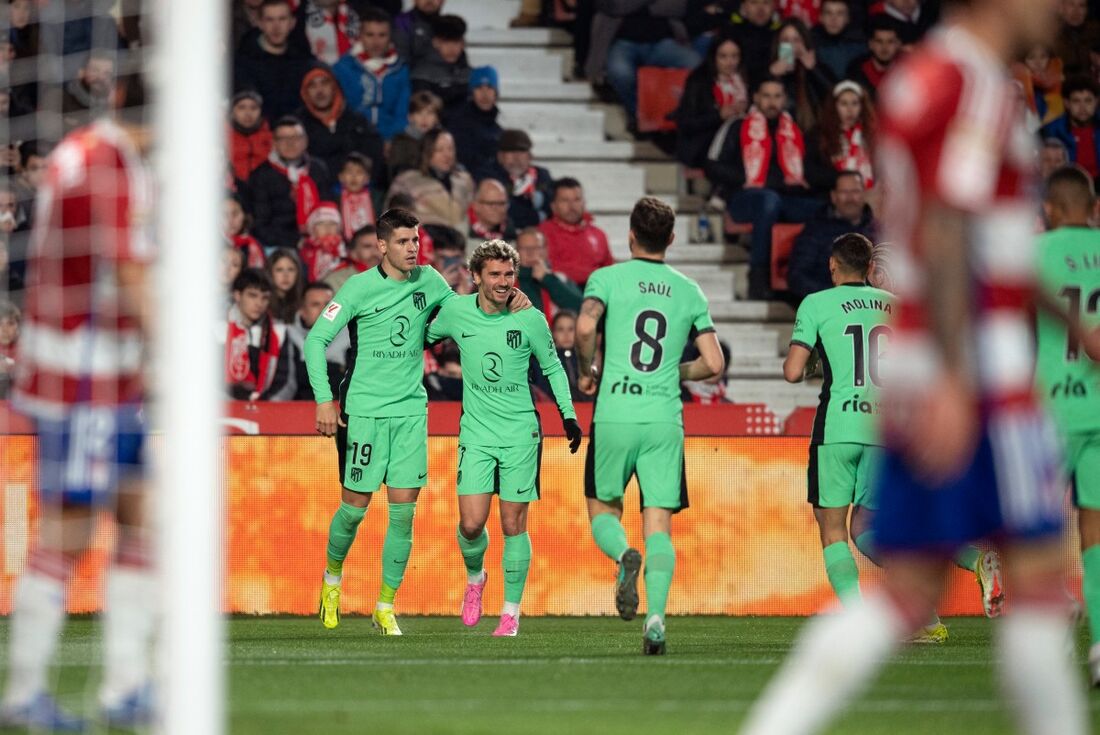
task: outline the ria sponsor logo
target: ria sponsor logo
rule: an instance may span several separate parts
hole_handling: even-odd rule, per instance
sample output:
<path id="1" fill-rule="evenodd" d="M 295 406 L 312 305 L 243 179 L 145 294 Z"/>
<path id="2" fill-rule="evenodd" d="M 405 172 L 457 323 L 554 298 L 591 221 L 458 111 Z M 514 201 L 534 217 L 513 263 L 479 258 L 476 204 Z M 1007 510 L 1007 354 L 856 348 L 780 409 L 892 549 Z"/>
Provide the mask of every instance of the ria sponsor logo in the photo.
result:
<path id="1" fill-rule="evenodd" d="M 625 395 L 643 395 L 644 391 L 643 386 L 639 383 L 630 381 L 628 376 L 624 376 L 622 381 L 619 381 L 612 384 L 611 391 L 612 394 L 619 393 Z"/>
<path id="2" fill-rule="evenodd" d="M 881 411 L 880 401 L 872 401 L 863 400 L 858 395 L 850 399 L 844 401 L 841 408 L 842 412 L 847 412 L 871 415 L 878 415 Z"/>
<path id="3" fill-rule="evenodd" d="M 1074 379 L 1072 375 L 1067 375 L 1064 381 L 1051 385 L 1049 394 L 1051 398 L 1080 398 L 1087 397 L 1089 393 L 1087 384 L 1081 380 Z"/>

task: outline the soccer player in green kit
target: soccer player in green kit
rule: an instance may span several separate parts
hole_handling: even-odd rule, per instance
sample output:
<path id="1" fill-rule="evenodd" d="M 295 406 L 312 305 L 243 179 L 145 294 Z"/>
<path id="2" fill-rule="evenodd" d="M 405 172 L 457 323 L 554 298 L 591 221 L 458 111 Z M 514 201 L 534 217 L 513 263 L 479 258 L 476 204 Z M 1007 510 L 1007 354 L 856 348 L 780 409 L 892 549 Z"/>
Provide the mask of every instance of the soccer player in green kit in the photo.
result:
<path id="1" fill-rule="evenodd" d="M 589 394 L 597 392 L 594 365 L 599 325 L 603 323 L 604 339 L 603 363 L 585 468 L 585 491 L 593 535 L 599 548 L 619 565 L 614 602 L 622 619 L 633 619 L 638 609 L 637 577 L 643 561 L 639 551 L 629 546 L 621 521 L 624 490 L 632 475 L 638 475 L 645 541 L 646 620 L 643 631 L 643 653 L 660 655 L 665 652 L 665 608 L 675 565 L 675 552 L 670 535 L 672 515 L 688 506 L 683 448 L 684 442 L 680 380 L 706 380 L 721 374 L 725 366 L 705 297 L 697 284 L 665 263 L 665 253 L 673 240 L 674 212 L 668 205 L 651 196 L 638 200 L 630 216 L 629 242 L 632 260 L 597 270 L 589 278 L 576 328 L 580 378 L 577 387 Z M 681 365 L 679 359 L 689 340 L 699 349 L 700 358 Z"/>
<path id="2" fill-rule="evenodd" d="M 1092 686 L 1100 686 L 1100 365 L 1091 361 L 1078 341 L 1070 337 L 1064 321 L 1048 311 L 1040 310 L 1037 317 L 1037 386 L 1066 444 L 1067 471 L 1072 479 L 1074 501 L 1077 506 L 1083 570 L 1083 595 L 1088 613 L 1091 641 L 1088 663 Z M 1088 225 L 1096 206 L 1093 182 L 1085 171 L 1073 165 L 1056 171 L 1048 180 L 1043 207 L 1052 230 L 1041 237 L 1038 246 L 1038 276 L 1042 295 L 1065 310 L 1086 329 L 1100 326 L 1096 307 L 1100 298 L 1100 233 Z"/>
<path id="3" fill-rule="evenodd" d="M 483 563 L 489 540 L 485 527 L 494 493 L 500 496 L 500 514 L 503 537 L 504 606 L 494 637 L 512 637 L 518 635 L 521 600 L 533 551 L 526 527 L 529 503 L 539 497 L 539 472 L 542 434 L 528 381 L 530 359 L 534 355 L 553 390 L 572 454 L 578 450 L 582 435 L 571 400 L 567 376 L 560 362 L 545 316 L 535 309 L 512 313 L 505 308 L 519 269 L 519 253 L 503 240 L 488 240 L 477 247 L 469 259 L 469 268 L 479 291 L 447 302 L 427 329 L 429 343 L 449 337 L 458 343 L 463 367 L 463 408 L 459 433 L 457 485 L 460 516 L 457 538 L 468 576 L 462 611 L 463 624 L 471 627 L 480 621 L 482 596 L 488 578 Z"/>
<path id="4" fill-rule="evenodd" d="M 888 324 L 896 303 L 891 293 L 866 284 L 875 248 L 865 236 L 853 232 L 835 239 L 828 267 L 834 287 L 807 296 L 799 307 L 783 375 L 789 383 L 801 382 L 812 350 L 817 349 L 825 375 L 811 437 L 807 475 L 808 495 L 820 532 L 827 577 L 838 598 L 847 605 L 860 597 L 858 569 L 849 545 L 849 510 L 851 506 L 850 535 L 859 551 L 878 564 L 869 523 L 875 506 L 871 491 L 871 477 L 882 447 L 876 421 L 879 408 L 880 360 L 888 353 L 891 330 Z M 968 546 L 956 556 L 956 564 L 976 574 L 987 616 L 998 617 L 1005 599 L 997 552 Z M 942 643 L 947 639 L 947 628 L 936 618 L 919 633 L 913 642 Z"/>
<path id="5" fill-rule="evenodd" d="M 331 522 L 319 610 L 322 625 L 330 629 L 338 626 L 342 566 L 372 497 L 383 482 L 387 487 L 389 522 L 382 550 L 382 585 L 372 620 L 383 635 L 402 635 L 394 614 L 394 598 L 403 578 L 412 547 L 413 518 L 419 491 L 427 483 L 427 398 L 423 383 L 423 346 L 427 323 L 439 307 L 457 296 L 434 268 L 417 266 L 419 219 L 409 211 L 391 208 L 377 221 L 377 235 L 383 259 L 378 266 L 350 278 L 318 317 L 305 342 L 305 361 L 316 400 L 316 428 L 323 436 L 336 436 L 342 487 L 341 503 Z M 334 399 L 328 381 L 325 348 L 343 328 L 349 328 L 353 355 L 341 385 L 339 400 Z M 505 301 L 522 310 L 530 301 L 520 294 L 506 294 Z"/>

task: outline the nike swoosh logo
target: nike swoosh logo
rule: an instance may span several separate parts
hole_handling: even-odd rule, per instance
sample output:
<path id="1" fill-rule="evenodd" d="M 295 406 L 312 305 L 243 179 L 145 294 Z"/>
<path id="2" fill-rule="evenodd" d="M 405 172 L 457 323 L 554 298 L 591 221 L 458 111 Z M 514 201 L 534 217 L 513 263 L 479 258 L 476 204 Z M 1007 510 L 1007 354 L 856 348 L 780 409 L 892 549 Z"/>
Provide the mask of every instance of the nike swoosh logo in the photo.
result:
<path id="1" fill-rule="evenodd" d="M 390 306 L 385 306 L 383 307 L 376 307 L 374 311 L 376 312 L 374 313 L 379 313 L 386 310 L 390 308 Z"/>
<path id="2" fill-rule="evenodd" d="M 524 490 L 518 490 L 517 493 L 521 495 L 531 491 L 533 489 L 529 487 L 530 488 L 528 488 Z"/>
<path id="3" fill-rule="evenodd" d="M 393 562 L 397 564 L 403 564 L 407 563 L 408 559 L 408 557 L 404 558 L 406 559 L 394 559 Z"/>
<path id="4" fill-rule="evenodd" d="M 477 333 L 472 333 L 470 334 L 463 332 L 462 333 L 461 337 L 465 338 L 469 338 L 477 335 L 475 334 Z"/>
<path id="5" fill-rule="evenodd" d="M 425 479 L 427 475 L 426 471 L 425 473 L 421 473 L 418 477 L 418 479 Z"/>

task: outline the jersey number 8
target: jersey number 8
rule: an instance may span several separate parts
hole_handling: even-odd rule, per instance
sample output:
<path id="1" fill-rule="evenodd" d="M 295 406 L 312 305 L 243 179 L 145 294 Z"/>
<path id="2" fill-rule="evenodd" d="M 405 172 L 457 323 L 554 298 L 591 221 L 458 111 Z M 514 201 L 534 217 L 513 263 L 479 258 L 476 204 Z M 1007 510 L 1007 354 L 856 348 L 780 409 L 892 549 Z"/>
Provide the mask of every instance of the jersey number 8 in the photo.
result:
<path id="1" fill-rule="evenodd" d="M 637 340 L 632 345 L 630 353 L 631 364 L 638 371 L 647 373 L 655 371 L 661 364 L 664 348 L 661 342 L 667 334 L 667 319 L 663 313 L 653 310 L 646 310 L 639 313 L 635 322 L 635 333 Z M 643 352 L 645 347 L 649 348 L 648 360 L 643 360 Z"/>

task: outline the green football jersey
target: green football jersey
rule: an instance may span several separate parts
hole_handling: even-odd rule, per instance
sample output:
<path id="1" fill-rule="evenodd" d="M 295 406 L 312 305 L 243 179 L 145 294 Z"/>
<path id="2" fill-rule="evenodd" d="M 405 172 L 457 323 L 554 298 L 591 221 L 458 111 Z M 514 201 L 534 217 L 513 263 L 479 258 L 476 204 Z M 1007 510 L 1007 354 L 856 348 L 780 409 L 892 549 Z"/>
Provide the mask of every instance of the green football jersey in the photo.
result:
<path id="1" fill-rule="evenodd" d="M 824 377 L 811 437 L 811 444 L 851 443 L 878 445 L 877 418 L 879 411 L 880 360 L 887 350 L 891 330 L 889 323 L 894 307 L 894 297 L 888 292 L 861 284 L 845 284 L 806 296 L 798 309 L 791 344 L 819 351 Z"/>
<path id="2" fill-rule="evenodd" d="M 682 423 L 682 405 L 679 372 L 679 363 L 685 346 L 700 334 L 714 330 L 706 299 L 697 283 L 661 261 L 643 258 L 635 259 L 599 269 L 587 281 L 584 297 L 600 300 L 605 306 L 603 363 L 593 421 L 632 423 Z"/>
<path id="3" fill-rule="evenodd" d="M 551 386 L 560 412 L 564 418 L 576 418 L 566 373 L 559 359 L 545 315 L 537 309 L 489 314 L 480 309 L 477 293 L 453 299 L 443 306 L 428 327 L 428 341 L 433 343 L 449 336 L 458 344 L 462 369 L 463 393 L 460 438 L 462 444 L 477 446 L 520 446 L 540 442 L 540 433 L 528 376 L 530 357 L 534 355 Z"/>
<path id="4" fill-rule="evenodd" d="M 436 308 L 456 296 L 439 273 L 431 267 L 423 266 L 414 269 L 405 281 L 389 278 L 380 265 L 349 279 L 322 312 L 308 334 L 304 348 L 307 370 L 316 401 L 320 403 L 333 400 L 327 377 L 326 347 L 343 328 L 349 329 L 352 352 L 340 389 L 341 409 L 348 415 L 377 418 L 423 415 L 427 413 L 427 397 L 423 382 L 424 363 L 423 356 L 426 323 Z"/>
<path id="5" fill-rule="evenodd" d="M 1059 428 L 1066 433 L 1100 431 L 1100 367 L 1086 356 L 1078 344 L 1070 341 L 1064 323 L 1041 309 L 1037 319 L 1037 381 L 1039 390 Z M 1099 325 L 1098 308 L 1100 301 L 1100 231 L 1078 227 L 1064 227 L 1042 235 L 1037 246 L 1039 287 L 1056 303 L 1080 318 L 1086 327 L 1094 329 Z"/>

